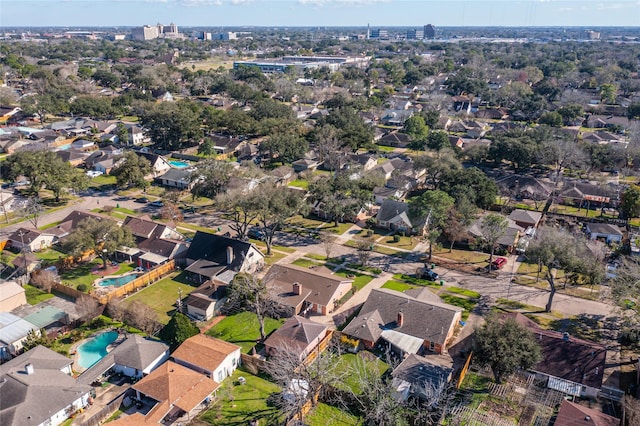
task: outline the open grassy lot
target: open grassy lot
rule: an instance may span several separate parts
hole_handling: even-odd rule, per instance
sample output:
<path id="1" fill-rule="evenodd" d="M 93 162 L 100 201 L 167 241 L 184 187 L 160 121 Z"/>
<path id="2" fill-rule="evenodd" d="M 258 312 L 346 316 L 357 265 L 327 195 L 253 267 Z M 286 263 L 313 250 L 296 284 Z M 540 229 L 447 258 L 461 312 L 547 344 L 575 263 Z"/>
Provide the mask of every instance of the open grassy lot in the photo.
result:
<path id="1" fill-rule="evenodd" d="M 150 306 L 158 315 L 158 321 L 165 324 L 169 321 L 171 315 L 175 309 L 175 304 L 180 290 L 183 298 L 197 288 L 190 281 L 186 280 L 184 273 L 178 272 L 174 272 L 163 279 L 147 287 L 126 299 L 127 304 L 138 300 Z"/>
<path id="2" fill-rule="evenodd" d="M 389 365 L 376 357 L 371 352 L 362 351 L 357 354 L 346 353 L 340 356 L 336 370 L 338 374 L 344 373 L 344 380 L 339 382 L 338 387 L 345 387 L 357 394 L 362 393 L 361 384 L 358 377 L 361 376 L 358 372 L 365 368 L 369 371 L 376 372 L 381 376 L 389 369 Z"/>
<path id="3" fill-rule="evenodd" d="M 392 280 L 388 280 L 382 287 L 382 288 L 389 289 L 401 292 L 403 292 L 410 289 L 416 288 L 416 286 L 402 282 Z"/>
<path id="4" fill-rule="evenodd" d="M 25 294 L 27 301 L 27 303 L 31 305 L 35 305 L 42 302 L 54 297 L 54 295 L 50 293 L 45 292 L 33 286 L 27 284 L 23 287 L 25 290 Z"/>
<path id="5" fill-rule="evenodd" d="M 447 248 L 437 249 L 434 247 L 433 255 L 439 257 L 449 259 L 461 263 L 486 263 L 489 257 L 489 254 L 480 252 L 473 251 L 469 251 L 454 249 L 450 252 Z"/>
<path id="6" fill-rule="evenodd" d="M 414 238 L 406 236 L 402 236 L 398 235 L 399 236 L 388 236 L 377 242 L 379 244 L 387 245 L 389 246 L 407 250 L 413 250 L 420 241 L 418 238 Z M 398 238 L 397 243 L 393 238 Z"/>
<path id="7" fill-rule="evenodd" d="M 226 426 L 247 425 L 252 419 L 258 419 L 260 425 L 277 425 L 283 420 L 277 408 L 267 405 L 267 398 L 271 395 L 281 391 L 277 385 L 239 369 L 223 382 L 222 387 L 217 391 L 218 398 L 214 404 L 200 415 L 199 419 L 210 424 Z M 243 377 L 246 381 L 244 385 L 239 385 L 238 377 Z"/>
<path id="8" fill-rule="evenodd" d="M 333 406 L 322 403 L 319 403 L 315 408 L 305 419 L 305 423 L 310 426 L 359 426 L 363 424 L 362 419 L 339 409 Z"/>
<path id="9" fill-rule="evenodd" d="M 105 174 L 98 176 L 90 180 L 89 186 L 95 188 L 99 188 L 97 189 L 104 187 L 115 186 L 116 184 L 116 177 L 114 176 L 104 175 Z"/>
<path id="10" fill-rule="evenodd" d="M 305 189 L 306 191 L 308 188 L 309 183 L 307 180 L 297 179 L 288 184 L 288 186 Z"/>
<path id="11" fill-rule="evenodd" d="M 259 324 L 255 314 L 250 312 L 244 312 L 228 316 L 206 332 L 212 336 L 241 346 L 243 353 L 248 353 L 256 344 L 260 338 Z M 265 323 L 265 331 L 267 335 L 281 326 L 285 319 L 274 320 L 276 319 L 266 318 Z"/>

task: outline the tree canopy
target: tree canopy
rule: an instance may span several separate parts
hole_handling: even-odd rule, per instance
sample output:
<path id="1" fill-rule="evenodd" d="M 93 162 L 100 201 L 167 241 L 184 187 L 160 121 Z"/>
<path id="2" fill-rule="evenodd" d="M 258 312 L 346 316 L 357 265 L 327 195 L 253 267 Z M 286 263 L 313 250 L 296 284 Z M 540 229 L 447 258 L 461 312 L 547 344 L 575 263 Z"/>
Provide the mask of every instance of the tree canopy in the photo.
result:
<path id="1" fill-rule="evenodd" d="M 115 221 L 108 219 L 87 218 L 82 220 L 69 236 L 64 241 L 63 246 L 65 249 L 76 256 L 80 256 L 89 251 L 93 251 L 93 253 L 102 258 L 104 263 L 105 269 L 108 255 L 125 246 L 129 247 L 133 247 L 135 243 L 131 233 L 128 228 L 119 226 Z"/>
<path id="2" fill-rule="evenodd" d="M 111 171 L 111 175 L 116 177 L 117 186 L 120 188 L 129 188 L 133 187 L 140 188 L 144 188 L 149 184 L 144 178 L 153 172 L 150 162 L 146 158 L 132 151 L 128 151 L 123 154 L 122 159 Z"/>
<path id="3" fill-rule="evenodd" d="M 160 339 L 161 339 L 168 343 L 172 352 L 186 340 L 191 337 L 200 333 L 199 327 L 185 315 L 177 311 L 171 318 L 167 325 L 163 327 L 159 334 Z"/>

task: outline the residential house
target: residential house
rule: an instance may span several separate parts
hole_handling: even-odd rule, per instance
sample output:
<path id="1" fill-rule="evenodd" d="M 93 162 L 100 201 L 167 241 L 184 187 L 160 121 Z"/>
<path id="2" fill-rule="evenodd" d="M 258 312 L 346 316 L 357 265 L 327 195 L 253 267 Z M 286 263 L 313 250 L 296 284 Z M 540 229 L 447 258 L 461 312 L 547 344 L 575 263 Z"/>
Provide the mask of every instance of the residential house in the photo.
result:
<path id="1" fill-rule="evenodd" d="M 87 170 L 92 170 L 99 171 L 107 175 L 117 164 L 120 160 L 118 152 L 108 152 L 104 150 L 99 150 L 94 152 L 86 158 L 84 163 Z"/>
<path id="2" fill-rule="evenodd" d="M 236 368 L 240 365 L 241 351 L 241 347 L 219 339 L 214 338 L 204 334 L 197 334 L 184 341 L 172 354 L 172 360 L 176 363 L 198 372 L 220 383 L 226 378 L 232 375 Z"/>
<path id="3" fill-rule="evenodd" d="M 226 286 L 211 281 L 207 281 L 191 292 L 184 302 L 189 316 L 198 320 L 208 321 L 218 314 L 223 304 Z"/>
<path id="4" fill-rule="evenodd" d="M 447 355 L 434 355 L 422 356 L 415 354 L 409 354 L 392 372 L 393 381 L 392 381 L 398 400 L 405 401 L 412 396 L 429 401 L 449 384 L 453 375 L 453 361 L 451 357 Z"/>
<path id="5" fill-rule="evenodd" d="M 411 139 L 409 135 L 396 131 L 385 134 L 379 139 L 377 143 L 381 145 L 399 148 L 406 148 L 409 143 L 410 143 Z"/>
<path id="6" fill-rule="evenodd" d="M 295 172 L 298 173 L 308 170 L 316 170 L 321 164 L 321 162 L 315 159 L 308 159 L 304 158 L 295 161 L 291 164 Z"/>
<path id="7" fill-rule="evenodd" d="M 394 109 L 389 109 L 384 112 L 382 117 L 380 120 L 381 123 L 388 126 L 401 127 L 403 126 L 406 120 L 412 116 L 414 112 L 412 110 Z"/>
<path id="8" fill-rule="evenodd" d="M 589 132 L 582 134 L 582 141 L 587 142 L 598 144 L 625 144 L 629 141 L 622 135 L 604 131 L 598 131 L 596 132 Z"/>
<path id="9" fill-rule="evenodd" d="M 467 134 L 470 138 L 482 138 L 490 128 L 485 124 L 481 122 L 471 120 L 467 120 L 463 121 L 462 120 L 451 123 L 447 131 L 458 133 L 463 133 Z"/>
<path id="10" fill-rule="evenodd" d="M 18 307 L 26 304 L 27 302 L 25 294 L 25 289 L 14 281 L 7 281 L 3 282 L 0 282 L 0 312 L 9 312 Z"/>
<path id="11" fill-rule="evenodd" d="M 620 128 L 625 129 L 629 128 L 629 118 L 621 116 L 605 115 L 599 115 L 595 114 L 591 115 L 587 118 L 587 127 L 592 128 Z"/>
<path id="12" fill-rule="evenodd" d="M 585 228 L 586 232 L 590 239 L 591 240 L 596 240 L 600 239 L 605 241 L 608 244 L 615 243 L 619 243 L 622 241 L 623 233 L 621 229 L 617 225 L 604 223 L 586 223 Z"/>
<path id="13" fill-rule="evenodd" d="M 172 169 L 171 164 L 163 157 L 159 155 L 146 152 L 138 151 L 134 152 L 141 157 L 145 158 L 150 163 L 153 177 L 159 176 Z"/>
<path id="14" fill-rule="evenodd" d="M 156 238 L 154 239 L 148 239 L 138 243 L 137 248 L 142 252 L 132 257 L 131 261 L 135 262 L 139 265 L 147 269 L 151 269 L 172 259 L 182 262 L 188 249 L 188 244 L 180 240 Z"/>
<path id="15" fill-rule="evenodd" d="M 640 234 L 634 233 L 630 233 L 629 238 L 630 247 L 631 255 L 634 256 L 640 256 Z"/>
<path id="16" fill-rule="evenodd" d="M 127 141 L 118 141 L 122 145 L 131 145 L 138 146 L 150 140 L 146 137 L 142 128 L 134 124 L 124 123 L 127 130 Z"/>
<path id="17" fill-rule="evenodd" d="M 373 190 L 373 195 L 375 199 L 375 204 L 379 205 L 383 204 L 384 200 L 388 199 L 399 200 L 403 200 L 407 193 L 407 191 L 403 189 L 386 187 L 375 187 Z"/>
<path id="18" fill-rule="evenodd" d="M 508 113 L 505 109 L 501 108 L 487 108 L 485 109 L 480 109 L 475 112 L 475 117 L 479 119 L 496 120 L 505 120 L 509 117 Z"/>
<path id="19" fill-rule="evenodd" d="M 417 219 L 409 217 L 409 204 L 389 198 L 383 200 L 380 208 L 375 218 L 378 227 L 401 233 L 423 235 L 425 224 L 425 218 Z"/>
<path id="20" fill-rule="evenodd" d="M 542 213 L 535 211 L 526 210 L 520 209 L 516 209 L 509 214 L 508 219 L 512 220 L 517 225 L 525 229 L 531 227 L 536 229 L 542 218 Z"/>
<path id="21" fill-rule="evenodd" d="M 182 190 L 189 190 L 193 187 L 194 183 L 191 178 L 192 170 L 188 169 L 174 169 L 172 168 L 162 175 L 155 178 L 155 181 L 159 184 L 166 187 L 179 189 Z"/>
<path id="22" fill-rule="evenodd" d="M 99 214 L 75 210 L 68 215 L 55 226 L 47 229 L 47 233 L 54 236 L 54 242 L 59 241 L 70 234 L 84 220 L 89 219 L 102 220 L 105 218 Z"/>
<path id="23" fill-rule="evenodd" d="M 32 324 L 42 331 L 43 329 L 48 334 L 52 332 L 57 334 L 61 327 L 66 326 L 70 324 L 70 315 L 64 311 L 51 305 L 40 307 L 33 307 L 36 309 L 33 312 L 27 315 L 23 316 L 24 320 Z M 31 309 L 23 311 L 26 313 L 30 311 Z"/>
<path id="24" fill-rule="evenodd" d="M 60 150 L 56 151 L 56 155 L 62 159 L 63 161 L 68 163 L 72 166 L 77 167 L 83 164 L 87 158 L 90 154 L 86 152 L 80 151 L 73 149 L 67 150 Z"/>
<path id="25" fill-rule="evenodd" d="M 90 384 L 110 370 L 128 377 L 135 379 L 140 379 L 149 374 L 169 359 L 169 346 L 163 342 L 150 338 L 146 338 L 136 334 L 130 334 L 95 364 L 81 374 L 78 379 L 81 383 Z"/>
<path id="26" fill-rule="evenodd" d="M 343 333 L 359 340 L 365 348 L 372 349 L 381 340 L 385 341 L 393 350 L 401 355 L 408 354 L 418 354 L 426 351 L 442 354 L 446 352 L 447 346 L 454 334 L 455 328 L 461 320 L 462 309 L 442 302 L 434 302 L 421 297 L 417 298 L 397 291 L 385 289 L 373 289 L 357 316 L 343 329 Z"/>
<path id="27" fill-rule="evenodd" d="M 262 269 L 264 265 L 264 255 L 251 243 L 223 236 L 197 231 L 186 253 L 186 271 L 190 273 L 193 280 L 200 283 L 210 280 L 228 284 L 237 273 L 254 273 Z"/>
<path id="28" fill-rule="evenodd" d="M 171 361 L 167 361 L 131 387 L 135 393 L 135 399 L 140 400 L 151 401 L 152 406 L 150 410 L 140 411 L 119 418 L 111 423 L 113 426 L 151 424 L 172 424 L 175 420 L 184 418 L 186 422 L 192 420 L 196 413 L 206 406 L 220 385 L 216 382 L 204 375 Z"/>
<path id="29" fill-rule="evenodd" d="M 580 405 L 580 404 L 563 399 L 561 403 L 553 426 L 620 426 L 622 420 L 591 408 Z"/>
<path id="30" fill-rule="evenodd" d="M 32 252 L 45 249 L 51 246 L 54 241 L 54 235 L 47 232 L 24 228 L 20 228 L 8 236 L 9 245 L 17 250 L 24 250 L 28 252 Z"/>
<path id="31" fill-rule="evenodd" d="M 491 144 L 491 140 L 484 138 L 462 138 L 462 148 L 461 146 L 462 151 L 468 150 L 475 147 L 483 147 L 488 149 Z"/>
<path id="32" fill-rule="evenodd" d="M 71 368 L 72 360 L 60 354 L 42 346 L 37 346 L 29 351 L 5 363 L 0 366 L 0 390 L 2 394 L 0 401 L 0 424 L 19 426 L 44 425 L 58 426 L 78 411 L 84 408 L 89 404 L 91 387 L 81 383 L 73 377 Z"/>
<path id="33" fill-rule="evenodd" d="M 304 314 L 309 312 L 326 315 L 334 310 L 341 299 L 351 291 L 353 280 L 334 275 L 328 270 L 321 268 L 313 270 L 292 265 L 273 265 L 263 279 L 269 291 L 283 307 L 285 307 L 290 315 Z"/>
<path id="34" fill-rule="evenodd" d="M 328 209 L 324 201 L 320 200 L 316 201 L 311 207 L 311 212 L 320 218 L 326 220 L 336 220 L 339 222 L 344 222 L 346 221 L 355 223 L 361 220 L 365 220 L 368 216 L 368 210 L 366 206 L 361 204 L 359 200 L 341 196 L 334 201 L 342 205 L 341 214 L 336 219 L 336 215 Z"/>
<path id="35" fill-rule="evenodd" d="M 140 217 L 127 216 L 122 224 L 123 227 L 127 228 L 136 239 L 137 242 L 141 242 L 148 239 L 171 239 L 180 240 L 184 238 L 175 228 L 175 224 L 171 223 L 167 224 L 154 221 L 147 215 Z"/>
<path id="36" fill-rule="evenodd" d="M 469 114 L 471 113 L 471 105 L 474 98 L 464 95 L 456 96 L 452 97 L 453 103 L 453 107 L 454 111 L 459 112 L 463 112 Z"/>
<path id="37" fill-rule="evenodd" d="M 551 193 L 551 188 L 553 188 L 553 183 L 544 181 L 540 179 L 533 177 L 515 174 L 510 174 L 496 179 L 496 183 L 502 195 L 504 195 L 518 199 L 529 199 L 537 201 L 542 201 L 547 199 Z"/>
<path id="38" fill-rule="evenodd" d="M 233 137 L 229 135 L 224 135 L 212 134 L 207 137 L 209 138 L 213 144 L 213 148 L 218 159 L 224 159 L 232 157 L 237 151 L 239 147 L 242 143 L 244 139 L 237 137 Z"/>
<path id="39" fill-rule="evenodd" d="M 295 173 L 292 167 L 282 165 L 276 168 L 269 173 L 275 183 L 279 185 L 286 185 L 295 179 Z"/>
<path id="40" fill-rule="evenodd" d="M 496 241 L 498 252 L 501 249 L 507 252 L 511 253 L 516 249 L 518 241 L 522 235 L 524 235 L 526 228 L 519 226 L 511 219 L 507 218 L 507 227 L 503 235 Z M 481 225 L 484 216 L 481 216 L 470 225 L 467 231 L 467 235 L 455 242 L 462 245 L 471 245 L 478 241 L 482 241 L 484 237 Z"/>
<path id="41" fill-rule="evenodd" d="M 530 370 L 536 377 L 545 381 L 547 387 L 573 396 L 585 398 L 595 398 L 601 390 L 606 359 L 606 349 L 603 345 L 570 336 L 569 334 L 542 328 L 536 323 L 520 313 L 506 313 L 500 315 L 504 320 L 511 319 L 530 330 L 534 335 L 541 349 L 542 355 L 541 361 Z"/>
<path id="42" fill-rule="evenodd" d="M 449 135 L 448 137 L 451 147 L 455 149 L 456 148 L 462 149 L 464 144 L 464 143 L 463 139 L 459 136 L 453 135 Z"/>
<path id="43" fill-rule="evenodd" d="M 607 185 L 598 185 L 585 182 L 581 182 L 573 180 L 566 180 L 563 184 L 562 189 L 559 195 L 561 200 L 566 204 L 572 204 L 581 208 L 604 207 L 618 207 L 620 200 L 620 196 L 621 186 L 609 184 Z"/>
<path id="44" fill-rule="evenodd" d="M 298 119 L 303 119 L 310 118 L 314 114 L 320 111 L 316 106 L 312 105 L 303 105 L 297 104 L 299 105 L 291 105 L 294 113 Z"/>
<path id="45" fill-rule="evenodd" d="M 23 345 L 29 333 L 33 332 L 39 335 L 40 333 L 39 328 L 25 320 L 15 315 L 8 312 L 0 312 L 0 360 L 8 359 L 18 354 L 23 349 Z"/>
<path id="46" fill-rule="evenodd" d="M 377 161 L 378 159 L 375 155 L 367 153 L 359 154 L 353 153 L 347 155 L 347 166 L 351 165 L 355 165 L 360 168 L 364 171 L 368 171 L 373 169 L 378 163 Z"/>
<path id="47" fill-rule="evenodd" d="M 310 354 L 327 334 L 327 326 L 313 321 L 297 315 L 294 315 L 285 321 L 280 328 L 276 330 L 268 337 L 264 343 L 266 351 L 271 356 L 277 357 L 279 352 L 289 353 L 296 356 L 301 363 Z"/>

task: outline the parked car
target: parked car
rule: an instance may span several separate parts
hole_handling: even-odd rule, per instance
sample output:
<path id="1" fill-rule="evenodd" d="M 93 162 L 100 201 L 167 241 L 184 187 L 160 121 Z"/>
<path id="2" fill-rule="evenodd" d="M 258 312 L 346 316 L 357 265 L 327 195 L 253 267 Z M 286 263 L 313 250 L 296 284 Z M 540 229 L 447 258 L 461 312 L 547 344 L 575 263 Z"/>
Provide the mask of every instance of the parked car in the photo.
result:
<path id="1" fill-rule="evenodd" d="M 145 204 L 149 202 L 148 198 L 144 197 L 140 197 L 134 200 L 136 203 L 140 203 Z"/>
<path id="2" fill-rule="evenodd" d="M 491 269 L 500 269 L 506 265 L 507 261 L 507 259 L 503 257 L 499 257 L 495 259 L 494 259 L 491 264 Z"/>
<path id="3" fill-rule="evenodd" d="M 258 229 L 254 228 L 248 230 L 247 235 L 250 238 L 255 239 L 261 241 L 265 241 L 266 237 L 263 232 Z"/>
<path id="4" fill-rule="evenodd" d="M 89 178 L 94 178 L 99 176 L 103 174 L 103 172 L 101 171 L 90 170 L 85 172 L 87 176 L 91 177 Z"/>
<path id="5" fill-rule="evenodd" d="M 163 207 L 163 205 L 164 205 L 162 201 L 156 200 L 158 201 L 153 201 L 149 203 L 150 206 L 155 207 Z"/>

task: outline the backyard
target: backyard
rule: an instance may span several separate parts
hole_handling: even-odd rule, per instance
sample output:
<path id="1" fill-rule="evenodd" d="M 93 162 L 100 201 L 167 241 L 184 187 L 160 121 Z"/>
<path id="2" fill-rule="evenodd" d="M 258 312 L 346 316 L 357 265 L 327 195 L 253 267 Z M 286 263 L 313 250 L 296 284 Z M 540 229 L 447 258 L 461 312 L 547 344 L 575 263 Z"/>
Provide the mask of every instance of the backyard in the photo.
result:
<path id="1" fill-rule="evenodd" d="M 254 419 L 260 420 L 259 425 L 276 425 L 282 421 L 279 411 L 274 407 L 268 406 L 267 401 L 269 396 L 280 391 L 279 386 L 239 369 L 223 382 L 222 386 L 217 392 L 217 400 L 198 418 L 206 423 L 218 425 L 245 425 Z M 240 377 L 244 377 L 245 383 L 241 385 L 238 381 Z"/>
<path id="2" fill-rule="evenodd" d="M 305 423 L 310 426 L 358 426 L 363 424 L 360 418 L 339 409 L 333 406 L 322 403 L 318 403 L 316 407 L 305 418 Z"/>
<path id="3" fill-rule="evenodd" d="M 131 303 L 136 299 L 148 305 L 157 313 L 159 322 L 166 324 L 175 310 L 175 304 L 181 292 L 183 298 L 192 292 L 196 288 L 192 282 L 186 279 L 186 274 L 182 272 L 174 272 L 159 281 L 145 288 L 126 299 L 127 304 Z"/>
<path id="4" fill-rule="evenodd" d="M 33 305 L 37 305 L 37 304 L 52 298 L 55 296 L 50 293 L 48 293 L 28 284 L 23 286 L 25 293 L 26 299 L 28 304 Z"/>
<path id="5" fill-rule="evenodd" d="M 362 371 L 366 368 L 370 372 L 379 374 L 381 376 L 389 369 L 389 365 L 369 352 L 362 351 L 357 354 L 348 353 L 341 355 L 335 368 L 337 374 L 345 378 L 338 382 L 337 386 L 343 390 L 349 390 L 356 394 L 362 393 L 361 384 L 359 377 L 358 371 Z"/>
<path id="6" fill-rule="evenodd" d="M 242 312 L 237 314 L 231 315 L 226 317 L 207 332 L 208 335 L 239 345 L 242 349 L 242 353 L 249 353 L 253 347 L 257 344 L 260 339 L 259 324 L 256 315 L 250 312 Z M 265 318 L 265 333 L 268 335 L 282 325 L 285 319 L 279 319 Z"/>

